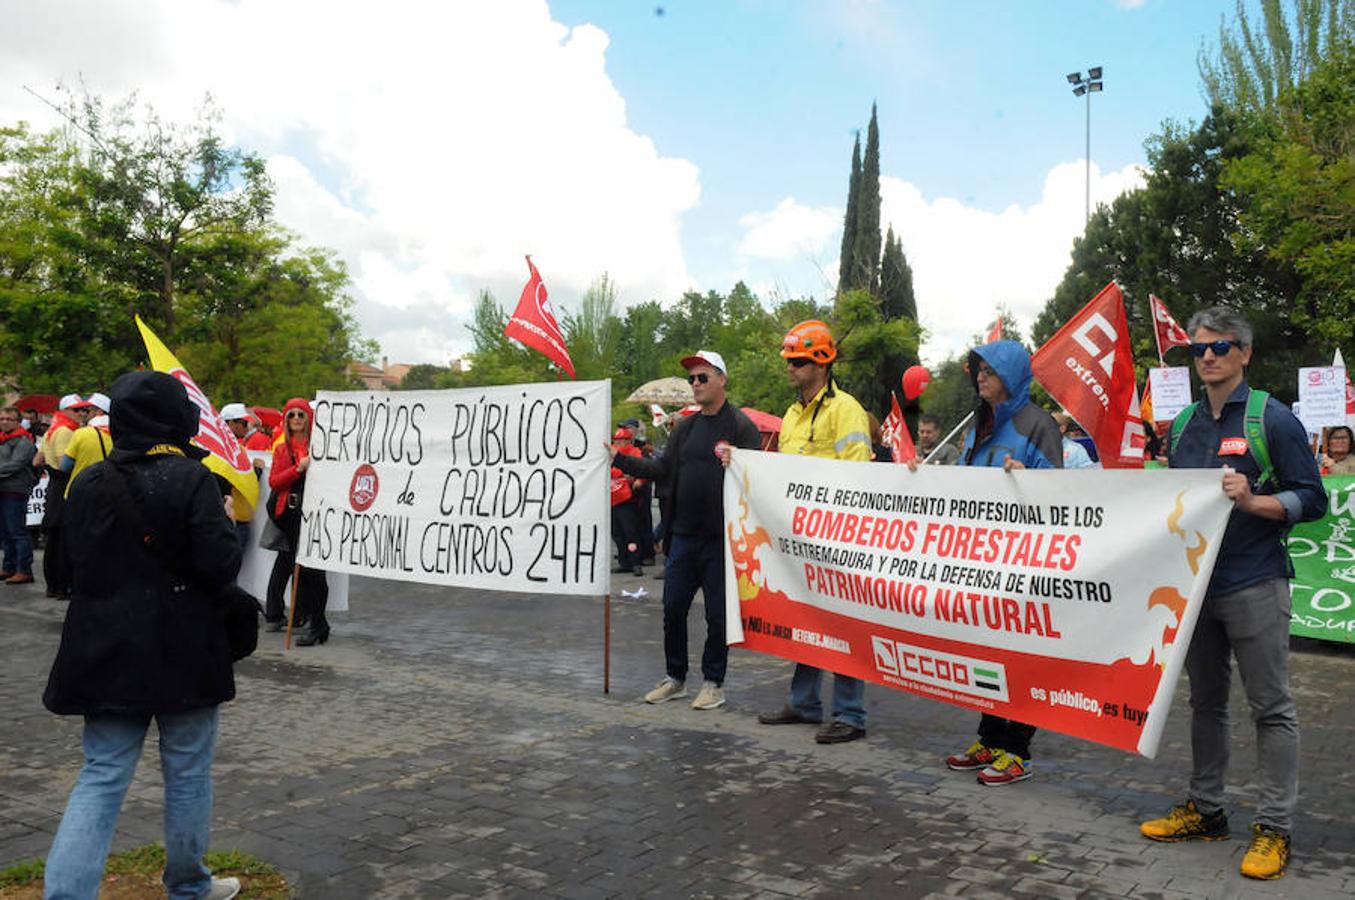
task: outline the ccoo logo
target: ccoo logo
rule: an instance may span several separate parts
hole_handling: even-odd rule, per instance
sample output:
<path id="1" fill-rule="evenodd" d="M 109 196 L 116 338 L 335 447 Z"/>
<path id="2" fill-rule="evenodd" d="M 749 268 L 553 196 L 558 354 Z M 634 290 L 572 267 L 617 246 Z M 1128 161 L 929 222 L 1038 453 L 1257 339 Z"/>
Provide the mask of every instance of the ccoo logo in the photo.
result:
<path id="1" fill-rule="evenodd" d="M 355 511 L 362 512 L 371 507 L 377 497 L 379 489 L 379 480 L 375 469 L 369 464 L 364 463 L 355 470 L 350 486 L 349 496 L 350 504 Z"/>

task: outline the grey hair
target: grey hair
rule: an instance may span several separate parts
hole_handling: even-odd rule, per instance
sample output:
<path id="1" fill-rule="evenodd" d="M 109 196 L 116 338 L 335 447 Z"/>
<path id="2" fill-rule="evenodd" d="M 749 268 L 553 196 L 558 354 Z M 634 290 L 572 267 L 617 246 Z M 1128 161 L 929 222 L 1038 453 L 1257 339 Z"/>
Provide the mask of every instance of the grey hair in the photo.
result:
<path id="1" fill-rule="evenodd" d="M 1189 320 L 1186 329 L 1187 333 L 1193 338 L 1196 331 L 1202 328 L 1221 334 L 1229 334 L 1244 347 L 1251 347 L 1253 338 L 1253 329 L 1250 323 L 1241 313 L 1223 306 L 1214 306 L 1195 312 Z"/>

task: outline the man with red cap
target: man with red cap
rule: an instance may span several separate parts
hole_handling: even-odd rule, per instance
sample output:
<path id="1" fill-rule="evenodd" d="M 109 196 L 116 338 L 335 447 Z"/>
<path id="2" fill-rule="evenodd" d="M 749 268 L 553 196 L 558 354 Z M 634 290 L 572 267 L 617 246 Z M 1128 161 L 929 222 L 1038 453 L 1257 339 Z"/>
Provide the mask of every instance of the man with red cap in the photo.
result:
<path id="1" fill-rule="evenodd" d="M 671 501 L 661 524 L 665 552 L 664 621 L 665 678 L 643 698 L 650 704 L 687 697 L 688 646 L 687 617 L 697 589 L 702 589 L 708 632 L 702 656 L 703 686 L 691 706 L 697 709 L 713 709 L 725 704 L 723 686 L 727 665 L 723 520 L 723 451 L 729 446 L 758 450 L 761 437 L 752 421 L 726 399 L 726 364 L 718 352 L 703 350 L 682 360 L 699 411 L 679 421 L 669 436 L 663 456 L 657 459 L 623 455 L 614 446 L 614 465 L 626 472 L 664 482 Z"/>
<path id="2" fill-rule="evenodd" d="M 643 526 L 643 517 L 640 510 L 640 480 L 614 465 L 611 470 L 611 494 L 612 534 L 617 550 L 617 563 L 613 573 L 632 573 L 638 576 L 643 575 L 641 530 Z M 617 428 L 613 436 L 613 453 L 622 456 L 637 458 L 642 454 L 633 444 L 634 432 L 623 425 Z"/>

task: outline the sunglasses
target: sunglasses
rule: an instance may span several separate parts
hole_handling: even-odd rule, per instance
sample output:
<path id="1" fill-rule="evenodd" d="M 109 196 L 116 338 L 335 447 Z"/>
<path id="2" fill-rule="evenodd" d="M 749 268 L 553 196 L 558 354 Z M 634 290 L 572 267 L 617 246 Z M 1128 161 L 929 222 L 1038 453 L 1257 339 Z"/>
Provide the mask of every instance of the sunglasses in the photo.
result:
<path id="1" fill-rule="evenodd" d="M 793 368 L 801 368 L 811 363 L 811 360 L 805 357 L 791 357 L 786 360 L 787 364 Z"/>
<path id="2" fill-rule="evenodd" d="M 1212 350 L 1216 357 L 1226 356 L 1230 352 L 1232 347 L 1242 348 L 1243 344 L 1237 340 L 1220 339 L 1209 342 L 1196 342 L 1189 345 L 1190 353 L 1197 358 L 1203 358 L 1207 350 Z"/>
<path id="3" fill-rule="evenodd" d="M 289 419 L 297 418 L 298 419 L 302 419 L 306 418 L 306 414 L 304 412 L 296 411 L 288 412 L 286 417 Z"/>
<path id="4" fill-rule="evenodd" d="M 710 378 L 709 373 L 701 373 L 689 374 L 688 379 L 689 384 L 694 384 L 698 383 L 705 384 L 709 382 Z"/>

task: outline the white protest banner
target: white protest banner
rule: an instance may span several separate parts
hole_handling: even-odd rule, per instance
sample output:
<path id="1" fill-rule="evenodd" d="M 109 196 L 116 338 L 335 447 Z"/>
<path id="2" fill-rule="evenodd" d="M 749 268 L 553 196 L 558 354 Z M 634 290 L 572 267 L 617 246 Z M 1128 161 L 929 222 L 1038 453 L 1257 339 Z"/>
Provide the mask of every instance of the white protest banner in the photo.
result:
<path id="1" fill-rule="evenodd" d="M 268 516 L 263 503 L 272 495 L 267 486 L 272 454 L 264 451 L 247 451 L 252 462 L 262 466 L 260 473 L 259 505 L 255 509 L 250 522 L 250 539 L 243 555 L 241 566 L 236 578 L 236 584 L 263 603 L 267 598 L 267 592 L 278 553 L 259 544 Z M 349 576 L 345 573 L 330 571 L 325 573 L 328 590 L 326 612 L 340 612 L 349 610 Z M 281 586 L 283 608 L 291 603 L 291 571 L 289 567 L 286 579 Z"/>
<path id="2" fill-rule="evenodd" d="M 1156 367 L 1149 370 L 1149 377 L 1154 419 L 1160 422 L 1170 422 L 1193 401 L 1188 367 Z"/>
<path id="3" fill-rule="evenodd" d="M 43 471 L 38 482 L 30 492 L 26 506 L 26 527 L 36 527 L 41 526 L 45 511 L 45 499 L 50 477 L 47 472 Z"/>
<path id="4" fill-rule="evenodd" d="M 511 591 L 600 596 L 608 591 L 610 573 L 609 488 L 610 381 L 543 383 L 442 391 L 372 392 L 321 392 L 315 401 L 310 466 L 306 480 L 299 562 L 312 567 L 407 581 Z"/>
<path id="5" fill-rule="evenodd" d="M 1302 421 L 1311 433 L 1320 433 L 1323 428 L 1346 424 L 1346 400 L 1344 367 L 1304 367 L 1299 369 L 1299 401 Z"/>
<path id="6" fill-rule="evenodd" d="M 1144 754 L 1154 756 L 1232 503 L 1221 491 L 1219 471 L 1047 470 L 1006 473 L 994 468 L 884 466 L 735 450 L 724 488 L 729 643 Z"/>

